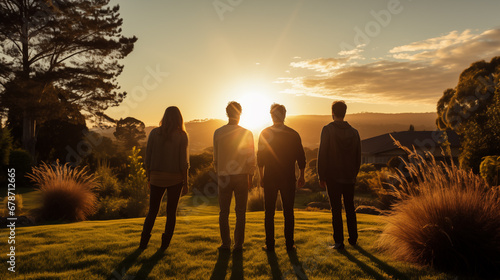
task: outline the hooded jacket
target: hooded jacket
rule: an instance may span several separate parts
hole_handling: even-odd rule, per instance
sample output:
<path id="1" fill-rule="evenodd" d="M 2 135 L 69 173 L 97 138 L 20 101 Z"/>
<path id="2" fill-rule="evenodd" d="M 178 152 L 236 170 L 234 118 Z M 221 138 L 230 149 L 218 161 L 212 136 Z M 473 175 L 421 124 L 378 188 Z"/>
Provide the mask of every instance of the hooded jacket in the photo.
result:
<path id="1" fill-rule="evenodd" d="M 360 139 L 358 131 L 347 122 L 343 121 L 334 121 L 323 127 L 318 155 L 317 167 L 319 179 L 323 181 L 330 181 L 338 183 L 350 184 L 354 184 L 360 167 L 361 159 L 361 148 Z"/>

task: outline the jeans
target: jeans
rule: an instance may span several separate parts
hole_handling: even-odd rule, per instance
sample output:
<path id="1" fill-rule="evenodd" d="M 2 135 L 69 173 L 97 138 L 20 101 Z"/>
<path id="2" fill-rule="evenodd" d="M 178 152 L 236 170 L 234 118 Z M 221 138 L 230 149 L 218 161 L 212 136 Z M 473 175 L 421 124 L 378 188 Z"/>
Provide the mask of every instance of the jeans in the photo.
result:
<path id="1" fill-rule="evenodd" d="M 333 235 L 335 243 L 343 243 L 344 239 L 343 231 L 342 210 L 342 196 L 344 201 L 344 206 L 346 214 L 348 232 L 349 234 L 349 243 L 356 243 L 357 239 L 358 239 L 356 215 L 354 207 L 354 184 L 342 184 L 331 181 L 327 181 L 327 190 L 330 202 L 332 214 Z"/>
<path id="2" fill-rule="evenodd" d="M 281 196 L 284 219 L 284 233 L 287 247 L 290 247 L 294 245 L 294 209 L 293 211 L 295 195 L 295 182 L 282 186 L 275 184 L 268 184 L 264 186 L 265 216 L 266 247 L 270 248 L 274 248 L 275 244 L 275 238 L 274 220 L 278 190 Z"/>
<path id="3" fill-rule="evenodd" d="M 230 207 L 233 194 L 234 192 L 235 202 L 236 223 L 234 231 L 234 248 L 242 248 L 244 241 L 245 229 L 246 211 L 248 195 L 248 182 L 249 174 L 237 174 L 239 175 L 218 176 L 218 183 L 219 205 L 220 206 L 219 221 L 220 232 L 222 243 L 221 247 L 226 248 L 230 248 L 231 242 L 229 221 L 228 220 L 230 211 Z"/>
<path id="4" fill-rule="evenodd" d="M 176 222 L 176 217 L 178 204 L 183 184 L 181 183 L 176 185 L 167 187 L 158 187 L 151 184 L 150 195 L 150 202 L 149 211 L 146 217 L 143 228 L 143 234 L 147 235 L 151 233 L 165 191 L 167 192 L 167 212 L 166 216 L 167 218 L 165 228 L 165 235 L 168 241 L 172 238 Z"/>

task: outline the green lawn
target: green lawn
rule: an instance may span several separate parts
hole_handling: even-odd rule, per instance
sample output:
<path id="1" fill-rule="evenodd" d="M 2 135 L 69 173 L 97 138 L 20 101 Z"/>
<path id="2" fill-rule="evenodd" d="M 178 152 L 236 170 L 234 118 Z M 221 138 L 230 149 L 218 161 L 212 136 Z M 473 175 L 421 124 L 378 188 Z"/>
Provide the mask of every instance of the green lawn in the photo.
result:
<path id="1" fill-rule="evenodd" d="M 260 249 L 264 242 L 263 212 L 247 213 L 247 220 L 245 250 L 242 255 L 218 254 L 216 249 L 219 243 L 217 207 L 210 203 L 204 203 L 185 197 L 180 208 L 177 226 L 170 248 L 163 254 L 157 252 L 160 242 L 160 236 L 165 223 L 165 218 L 161 217 L 157 220 L 148 249 L 141 252 L 137 248 L 144 218 L 101 221 L 88 221 L 75 223 L 16 228 L 16 273 L 7 272 L 7 245 L 2 241 L 0 260 L 4 264 L 0 274 L 0 279 L 211 279 L 230 279 L 273 279 L 365 279 L 451 279 L 450 275 L 442 274 L 411 264 L 393 261 L 382 252 L 377 251 L 374 244 L 383 227 L 382 217 L 359 214 L 358 219 L 360 236 L 359 247 L 346 246 L 346 251 L 340 252 L 327 249 L 332 242 L 331 231 L 331 214 L 323 212 L 296 211 L 296 242 L 298 249 L 296 254 L 288 255 L 284 247 L 283 226 L 282 214 L 277 213 L 276 220 L 277 246 L 276 255 L 268 255 Z M 6 229 L 1 229 L 1 239 L 6 240 L 7 233 Z M 232 226 L 234 226 L 234 214 L 231 214 Z"/>

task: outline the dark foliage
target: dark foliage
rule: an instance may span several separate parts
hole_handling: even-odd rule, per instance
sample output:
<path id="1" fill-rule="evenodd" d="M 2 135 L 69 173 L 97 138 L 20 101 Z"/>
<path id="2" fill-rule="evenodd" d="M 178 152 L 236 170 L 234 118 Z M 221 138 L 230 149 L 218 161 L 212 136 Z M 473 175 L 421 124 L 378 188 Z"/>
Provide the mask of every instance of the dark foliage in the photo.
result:
<path id="1" fill-rule="evenodd" d="M 127 117 L 127 118 L 119 120 L 116 125 L 116 130 L 113 135 L 121 142 L 125 150 L 131 150 L 134 146 L 139 148 L 139 141 L 140 141 L 146 138 L 145 128 L 145 124 L 141 121 L 137 119 L 131 117 Z"/>
<path id="2" fill-rule="evenodd" d="M 121 35 L 122 20 L 119 13 L 119 6 L 109 6 L 110 0 L 93 1 L 67 0 L 52 1 L 22 0 L 7 0 L 0 2 L 0 50 L 2 57 L 0 61 L 0 109 L 9 116 L 10 124 L 18 127 L 13 135 L 17 138 L 19 133 L 23 134 L 20 139 L 16 138 L 34 157 L 37 131 L 45 121 L 64 118 L 78 112 L 83 112 L 98 122 L 105 120 L 104 112 L 108 107 L 119 105 L 127 93 L 119 90 L 117 79 L 124 67 L 118 63 L 131 52 L 137 37 L 126 37 Z"/>
<path id="3" fill-rule="evenodd" d="M 461 148 L 460 163 L 462 167 L 471 168 L 477 173 L 479 170 L 479 165 L 481 160 L 484 156 L 500 154 L 500 103 L 500 57 L 495 57 L 490 62 L 480 61 L 474 63 L 460 74 L 459 81 L 456 87 L 445 90 L 437 105 L 438 117 L 436 121 L 438 127 L 443 130 L 454 129 L 461 138 Z"/>

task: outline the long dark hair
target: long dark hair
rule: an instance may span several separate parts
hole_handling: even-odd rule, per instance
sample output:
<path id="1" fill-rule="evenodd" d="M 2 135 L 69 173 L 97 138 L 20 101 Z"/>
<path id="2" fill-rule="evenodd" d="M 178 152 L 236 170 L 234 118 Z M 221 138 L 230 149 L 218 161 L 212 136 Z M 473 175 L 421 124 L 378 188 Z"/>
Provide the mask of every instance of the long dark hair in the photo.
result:
<path id="1" fill-rule="evenodd" d="M 187 134 L 184 124 L 182 115 L 178 107 L 174 106 L 171 106 L 166 109 L 162 119 L 159 124 L 160 126 L 160 133 L 163 139 L 170 140 L 173 132 L 178 131 Z"/>

